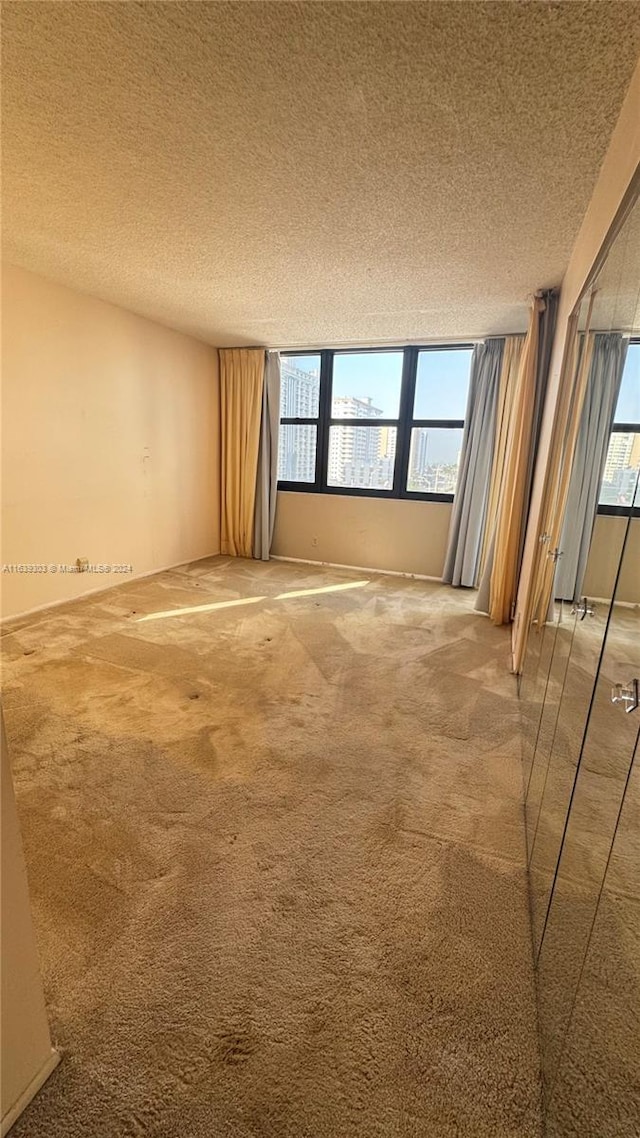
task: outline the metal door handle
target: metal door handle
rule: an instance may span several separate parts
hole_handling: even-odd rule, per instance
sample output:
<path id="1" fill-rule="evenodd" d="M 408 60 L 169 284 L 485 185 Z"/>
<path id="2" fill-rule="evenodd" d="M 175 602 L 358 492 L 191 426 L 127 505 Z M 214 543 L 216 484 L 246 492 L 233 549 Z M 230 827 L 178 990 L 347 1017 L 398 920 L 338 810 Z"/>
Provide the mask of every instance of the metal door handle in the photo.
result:
<path id="1" fill-rule="evenodd" d="M 611 694 L 611 702 L 615 704 L 620 703 L 624 704 L 625 712 L 629 713 L 637 709 L 640 703 L 640 681 L 636 678 L 634 678 L 626 684 L 616 684 L 612 687 Z"/>
<path id="2" fill-rule="evenodd" d="M 586 616 L 594 616 L 595 612 L 595 606 L 590 606 L 587 597 L 584 597 L 581 601 L 574 605 L 571 610 L 571 615 L 578 615 L 580 620 L 584 620 Z"/>

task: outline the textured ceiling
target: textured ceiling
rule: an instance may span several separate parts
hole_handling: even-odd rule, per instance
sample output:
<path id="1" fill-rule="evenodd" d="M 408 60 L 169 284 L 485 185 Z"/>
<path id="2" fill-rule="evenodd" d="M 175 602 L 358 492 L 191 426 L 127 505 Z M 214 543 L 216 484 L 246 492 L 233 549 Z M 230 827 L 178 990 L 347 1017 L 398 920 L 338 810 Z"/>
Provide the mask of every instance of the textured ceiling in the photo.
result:
<path id="1" fill-rule="evenodd" d="M 218 344 L 263 343 L 284 346 L 324 343 L 409 341 L 479 335 L 524 328 L 528 298 L 535 289 L 560 282 L 640 49 L 640 3 L 580 3 L 556 3 L 279 3 L 4 3 L 3 8 L 3 236 L 8 259 Z"/>
<path id="2" fill-rule="evenodd" d="M 601 330 L 617 330 L 636 335 L 640 334 L 640 198 L 638 198 L 624 225 L 616 237 L 595 283 L 595 295 L 591 319 L 591 328 Z M 589 295 L 582 300 L 579 323 L 584 326 L 589 306 Z"/>

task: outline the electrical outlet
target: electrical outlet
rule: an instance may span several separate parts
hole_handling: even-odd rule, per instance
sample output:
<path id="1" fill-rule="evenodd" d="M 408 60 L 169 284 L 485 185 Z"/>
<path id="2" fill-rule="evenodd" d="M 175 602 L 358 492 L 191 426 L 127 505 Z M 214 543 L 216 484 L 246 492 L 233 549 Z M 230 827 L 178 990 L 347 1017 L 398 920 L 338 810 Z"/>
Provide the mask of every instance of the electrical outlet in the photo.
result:
<path id="1" fill-rule="evenodd" d="M 77 572 L 84 572 L 88 571 L 89 563 L 88 558 L 84 557 L 85 558 L 78 558 L 76 560 Z"/>
<path id="2" fill-rule="evenodd" d="M 314 548 L 318 546 L 318 539 L 315 535 L 312 539 L 311 544 Z"/>

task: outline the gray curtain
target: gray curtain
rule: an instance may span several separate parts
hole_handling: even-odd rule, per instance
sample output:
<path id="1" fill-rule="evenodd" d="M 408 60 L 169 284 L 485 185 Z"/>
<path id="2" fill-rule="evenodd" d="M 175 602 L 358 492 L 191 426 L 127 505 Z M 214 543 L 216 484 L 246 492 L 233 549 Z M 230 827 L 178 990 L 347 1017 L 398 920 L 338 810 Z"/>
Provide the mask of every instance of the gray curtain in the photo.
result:
<path id="1" fill-rule="evenodd" d="M 593 351 L 570 480 L 560 545 L 562 552 L 556 573 L 554 588 L 555 597 L 567 600 L 577 600 L 581 594 L 611 430 L 628 347 L 628 339 L 616 332 L 595 335 Z"/>
<path id="2" fill-rule="evenodd" d="M 495 436 L 500 377 L 504 339 L 490 339 L 474 348 L 472 360 L 470 384 L 458 479 L 452 514 L 443 578 L 443 582 L 457 586 L 476 587 L 488 500 Z"/>
<path id="3" fill-rule="evenodd" d="M 253 554 L 256 559 L 268 560 L 274 531 L 277 490 L 278 447 L 280 406 L 280 354 L 269 350 L 266 354 L 256 487 Z"/>

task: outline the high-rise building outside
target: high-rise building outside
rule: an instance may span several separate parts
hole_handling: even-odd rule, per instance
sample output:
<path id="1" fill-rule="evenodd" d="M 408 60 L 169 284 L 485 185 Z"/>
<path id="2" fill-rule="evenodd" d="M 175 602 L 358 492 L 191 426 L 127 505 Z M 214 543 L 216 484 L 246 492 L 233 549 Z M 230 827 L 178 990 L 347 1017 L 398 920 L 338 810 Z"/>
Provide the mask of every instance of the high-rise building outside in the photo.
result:
<path id="1" fill-rule="evenodd" d="M 330 429 L 328 465 L 328 480 L 330 485 L 380 489 L 390 489 L 393 482 L 393 468 L 395 456 L 395 428 L 368 426 L 333 425 Z M 372 420 L 383 416 L 382 410 L 374 406 L 371 397 L 359 398 L 352 396 L 335 396 L 332 405 L 332 418 Z"/>
<path id="2" fill-rule="evenodd" d="M 397 426 L 377 426 L 374 420 L 383 418 L 384 412 L 373 404 L 372 398 L 343 395 L 332 399 L 332 419 L 352 420 L 344 425 L 335 422 L 329 429 L 327 479 L 330 486 L 392 490 L 394 479 L 397 441 Z M 426 427 L 412 430 L 407 488 L 413 492 L 454 494 L 456 488 L 460 453 L 453 450 L 458 432 Z M 317 425 L 282 424 L 280 429 L 278 474 L 279 480 L 314 483 L 316 470 Z M 282 358 L 281 418 L 317 418 L 319 407 L 319 370 L 303 370 L 287 357 Z M 362 427 L 353 420 L 362 420 Z"/>
<path id="3" fill-rule="evenodd" d="M 408 479 L 408 489 L 413 492 L 454 494 L 457 482 L 460 456 L 460 450 L 448 461 L 434 461 L 430 449 L 438 432 L 442 433 L 442 428 L 421 427 L 413 429 L 410 453 Z M 456 433 L 447 431 L 447 435 Z"/>
<path id="4" fill-rule="evenodd" d="M 614 432 L 611 435 L 604 472 L 604 482 L 614 482 L 615 474 L 629 466 L 634 440 L 634 435 Z"/>
<path id="5" fill-rule="evenodd" d="M 604 505 L 628 505 L 633 499 L 640 463 L 640 434 L 615 432 L 611 433 L 599 498 L 600 503 Z"/>
<path id="6" fill-rule="evenodd" d="M 281 425 L 279 435 L 278 458 L 278 479 L 285 481 L 296 481 L 313 483 L 315 479 L 317 427 L 309 425 Z M 317 369 L 306 371 L 299 368 L 286 355 L 281 362 L 281 389 L 280 418 L 295 417 L 316 417 L 318 413 L 319 387 L 319 373 Z"/>

